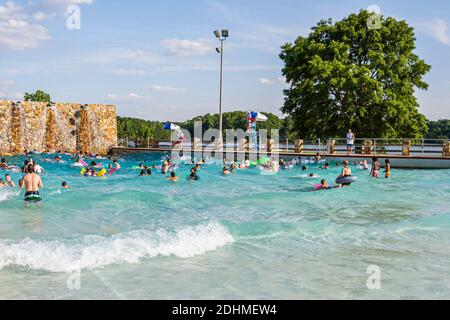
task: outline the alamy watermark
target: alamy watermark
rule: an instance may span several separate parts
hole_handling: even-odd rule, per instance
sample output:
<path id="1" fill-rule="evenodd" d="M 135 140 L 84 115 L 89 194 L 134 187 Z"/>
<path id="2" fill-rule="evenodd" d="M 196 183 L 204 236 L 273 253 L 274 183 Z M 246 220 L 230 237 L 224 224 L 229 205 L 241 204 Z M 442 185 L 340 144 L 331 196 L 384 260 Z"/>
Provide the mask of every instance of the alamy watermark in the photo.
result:
<path id="1" fill-rule="evenodd" d="M 80 6 L 76 5 L 71 5 L 67 7 L 65 17 L 66 15 L 66 27 L 70 30 L 80 30 L 81 28 L 81 10 Z"/>
<path id="2" fill-rule="evenodd" d="M 372 5 L 367 8 L 367 11 L 371 14 L 370 16 L 367 20 L 367 26 L 369 30 L 376 30 L 381 29 L 381 10 L 379 6 L 376 5 Z"/>
<path id="3" fill-rule="evenodd" d="M 372 265 L 367 268 L 367 274 L 369 274 L 366 285 L 369 290 L 381 290 L 381 268 L 375 265 Z"/>

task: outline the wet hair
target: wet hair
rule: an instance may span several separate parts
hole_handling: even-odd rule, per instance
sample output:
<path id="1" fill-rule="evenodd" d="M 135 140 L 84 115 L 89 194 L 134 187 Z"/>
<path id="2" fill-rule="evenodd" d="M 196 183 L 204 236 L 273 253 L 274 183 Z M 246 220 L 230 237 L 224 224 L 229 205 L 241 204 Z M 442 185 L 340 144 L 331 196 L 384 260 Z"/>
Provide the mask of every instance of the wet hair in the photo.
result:
<path id="1" fill-rule="evenodd" d="M 372 161 L 376 162 L 374 161 L 378 161 L 378 158 L 377 157 L 373 157 L 372 160 Z"/>
<path id="2" fill-rule="evenodd" d="M 63 183 L 62 181 L 62 187 L 67 187 L 68 185 L 68 183 L 64 181 Z"/>
<path id="3" fill-rule="evenodd" d="M 310 177 L 314 177 L 314 174 L 312 173 L 308 176 Z"/>
<path id="4" fill-rule="evenodd" d="M 5 176 L 5 180 L 7 177 L 11 177 L 11 175 L 10 174 L 6 174 Z"/>
<path id="5" fill-rule="evenodd" d="M 326 164 L 325 162 L 325 166 L 329 166 L 329 165 L 328 161 Z"/>
<path id="6" fill-rule="evenodd" d="M 321 185 L 325 184 L 326 182 L 326 180 L 324 179 L 321 180 Z"/>
<path id="7" fill-rule="evenodd" d="M 389 164 L 390 162 L 389 158 L 388 160 L 387 158 L 385 161 L 386 164 Z"/>
<path id="8" fill-rule="evenodd" d="M 34 164 L 29 164 L 27 167 L 29 173 L 34 173 L 35 169 L 35 168 Z"/>
<path id="9" fill-rule="evenodd" d="M 305 167 L 304 165 L 302 168 L 302 171 L 306 171 L 307 169 L 306 165 Z"/>
<path id="10" fill-rule="evenodd" d="M 349 165 L 349 164 L 348 160 L 344 160 L 343 163 L 343 165 Z"/>
<path id="11" fill-rule="evenodd" d="M 173 171 L 172 170 L 171 175 L 172 179 L 174 177 L 176 177 L 176 173 Z"/>
<path id="12" fill-rule="evenodd" d="M 5 157 L 4 159 L 3 157 L 1 160 L 1 163 L 5 163 L 6 161 Z"/>
<path id="13" fill-rule="evenodd" d="M 151 169 L 147 169 L 147 174 L 149 175 L 153 174 L 152 173 Z"/>

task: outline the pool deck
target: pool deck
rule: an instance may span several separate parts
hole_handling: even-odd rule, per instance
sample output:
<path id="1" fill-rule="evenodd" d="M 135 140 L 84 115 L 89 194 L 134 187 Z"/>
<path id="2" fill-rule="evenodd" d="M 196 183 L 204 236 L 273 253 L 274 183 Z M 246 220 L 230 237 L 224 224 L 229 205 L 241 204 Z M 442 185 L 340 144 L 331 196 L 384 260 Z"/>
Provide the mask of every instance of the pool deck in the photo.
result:
<path id="1" fill-rule="evenodd" d="M 348 155 L 344 153 L 337 153 L 333 154 L 321 153 L 323 158 L 338 161 L 342 161 L 346 159 L 352 162 L 357 162 L 366 160 L 371 162 L 372 157 L 377 157 L 383 166 L 386 159 L 390 160 L 392 168 L 404 168 L 427 169 L 450 169 L 450 157 L 435 156 L 429 155 L 415 155 L 405 156 L 401 155 L 375 154 L 370 155 L 364 154 L 356 154 Z M 170 148 L 136 148 L 114 147 L 110 149 L 110 154 L 117 157 L 126 154 L 153 153 L 170 153 L 174 151 L 183 152 L 183 154 L 189 154 L 200 153 L 202 151 L 185 148 L 178 150 L 173 150 Z M 241 158 L 247 156 L 251 159 L 256 159 L 263 156 L 275 155 L 286 160 L 290 160 L 299 157 L 310 157 L 315 155 L 315 152 L 310 152 L 298 153 L 282 151 L 274 152 L 270 153 L 260 152 L 229 150 L 222 151 L 233 153 L 235 158 L 239 157 Z M 207 149 L 202 152 L 214 153 L 213 149 Z"/>

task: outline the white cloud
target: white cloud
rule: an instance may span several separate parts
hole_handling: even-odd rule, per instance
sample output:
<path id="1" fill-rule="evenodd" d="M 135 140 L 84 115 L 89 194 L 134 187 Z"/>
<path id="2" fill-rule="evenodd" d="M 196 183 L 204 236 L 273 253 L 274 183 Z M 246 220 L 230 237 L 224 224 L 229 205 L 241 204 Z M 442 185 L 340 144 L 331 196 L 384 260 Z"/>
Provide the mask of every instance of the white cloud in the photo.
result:
<path id="1" fill-rule="evenodd" d="M 31 3 L 30 6 L 39 12 L 41 12 L 47 15 L 46 17 L 51 17 L 57 15 L 61 16 L 65 14 L 67 9 L 71 5 L 81 5 L 85 4 L 89 5 L 95 2 L 93 0 L 45 0 L 38 3 Z"/>
<path id="2" fill-rule="evenodd" d="M 182 94 L 186 93 L 187 89 L 183 88 L 174 87 L 157 85 L 153 85 L 149 87 L 150 90 L 161 93 L 174 94 Z"/>
<path id="3" fill-rule="evenodd" d="M 0 5 L 0 48 L 19 50 L 23 50 L 29 48 L 37 48 L 41 42 L 50 38 L 48 31 L 44 26 L 37 24 L 30 23 L 27 16 L 24 12 L 23 8 L 15 5 L 13 1 L 7 1 L 4 5 Z"/>
<path id="4" fill-rule="evenodd" d="M 116 69 L 113 69 L 109 71 L 109 73 L 114 75 L 121 76 L 143 76 L 147 75 L 148 72 L 144 70 L 140 69 L 133 69 L 120 68 Z"/>
<path id="5" fill-rule="evenodd" d="M 118 101 L 122 102 L 139 101 L 147 101 L 151 99 L 150 97 L 142 96 L 138 94 L 132 92 L 126 95 L 109 94 L 106 96 L 107 100 Z"/>
<path id="6" fill-rule="evenodd" d="M 273 85 L 274 83 L 274 81 L 266 78 L 260 78 L 256 80 L 261 84 L 266 85 Z"/>
<path id="7" fill-rule="evenodd" d="M 419 24 L 419 29 L 426 33 L 432 37 L 439 42 L 446 45 L 450 46 L 450 38 L 448 25 L 446 21 L 442 19 L 436 18 L 432 21 L 431 21 Z"/>
<path id="8" fill-rule="evenodd" d="M 99 64 L 103 64 L 116 63 L 120 61 L 130 62 L 131 61 L 135 62 L 139 62 L 147 64 L 152 64 L 161 61 L 161 57 L 149 51 L 115 48 L 110 49 L 98 50 L 89 53 L 83 56 L 76 58 L 80 61 L 83 62 Z"/>
<path id="9" fill-rule="evenodd" d="M 38 11 L 33 14 L 33 18 L 37 21 L 43 21 L 56 16 L 56 14 L 54 13 L 47 13 L 42 11 Z"/>
<path id="10" fill-rule="evenodd" d="M 211 52 L 214 50 L 214 46 L 212 45 L 210 40 L 201 39 L 193 40 L 170 39 L 162 40 L 163 47 L 164 45 L 168 49 L 169 53 L 176 55 L 203 55 Z"/>

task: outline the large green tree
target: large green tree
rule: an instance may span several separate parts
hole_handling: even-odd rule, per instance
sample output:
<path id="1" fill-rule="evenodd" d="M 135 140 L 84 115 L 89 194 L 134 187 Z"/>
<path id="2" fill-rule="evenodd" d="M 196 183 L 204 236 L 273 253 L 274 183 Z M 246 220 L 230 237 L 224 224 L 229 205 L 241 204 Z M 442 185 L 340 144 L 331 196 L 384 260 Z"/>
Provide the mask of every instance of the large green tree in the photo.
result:
<path id="1" fill-rule="evenodd" d="M 415 54 L 415 39 L 414 30 L 404 21 L 377 16 L 364 10 L 335 23 L 331 19 L 320 21 L 307 37 L 298 37 L 294 43 L 288 43 L 283 46 L 280 57 L 285 63 L 283 73 L 291 87 L 285 91 L 285 101 L 282 111 L 292 116 L 295 130 L 299 136 L 308 139 L 341 136 L 351 127 L 359 137 L 421 137 L 425 125 L 425 117 L 419 113 L 419 106 L 414 94 L 415 89 L 427 89 L 428 85 L 422 78 L 432 68 Z M 375 18 L 379 23 L 373 24 Z"/>
<path id="2" fill-rule="evenodd" d="M 40 102 L 45 102 L 49 103 L 51 102 L 51 98 L 49 94 L 41 90 L 38 90 L 34 93 L 25 93 L 24 98 L 25 101 Z"/>

